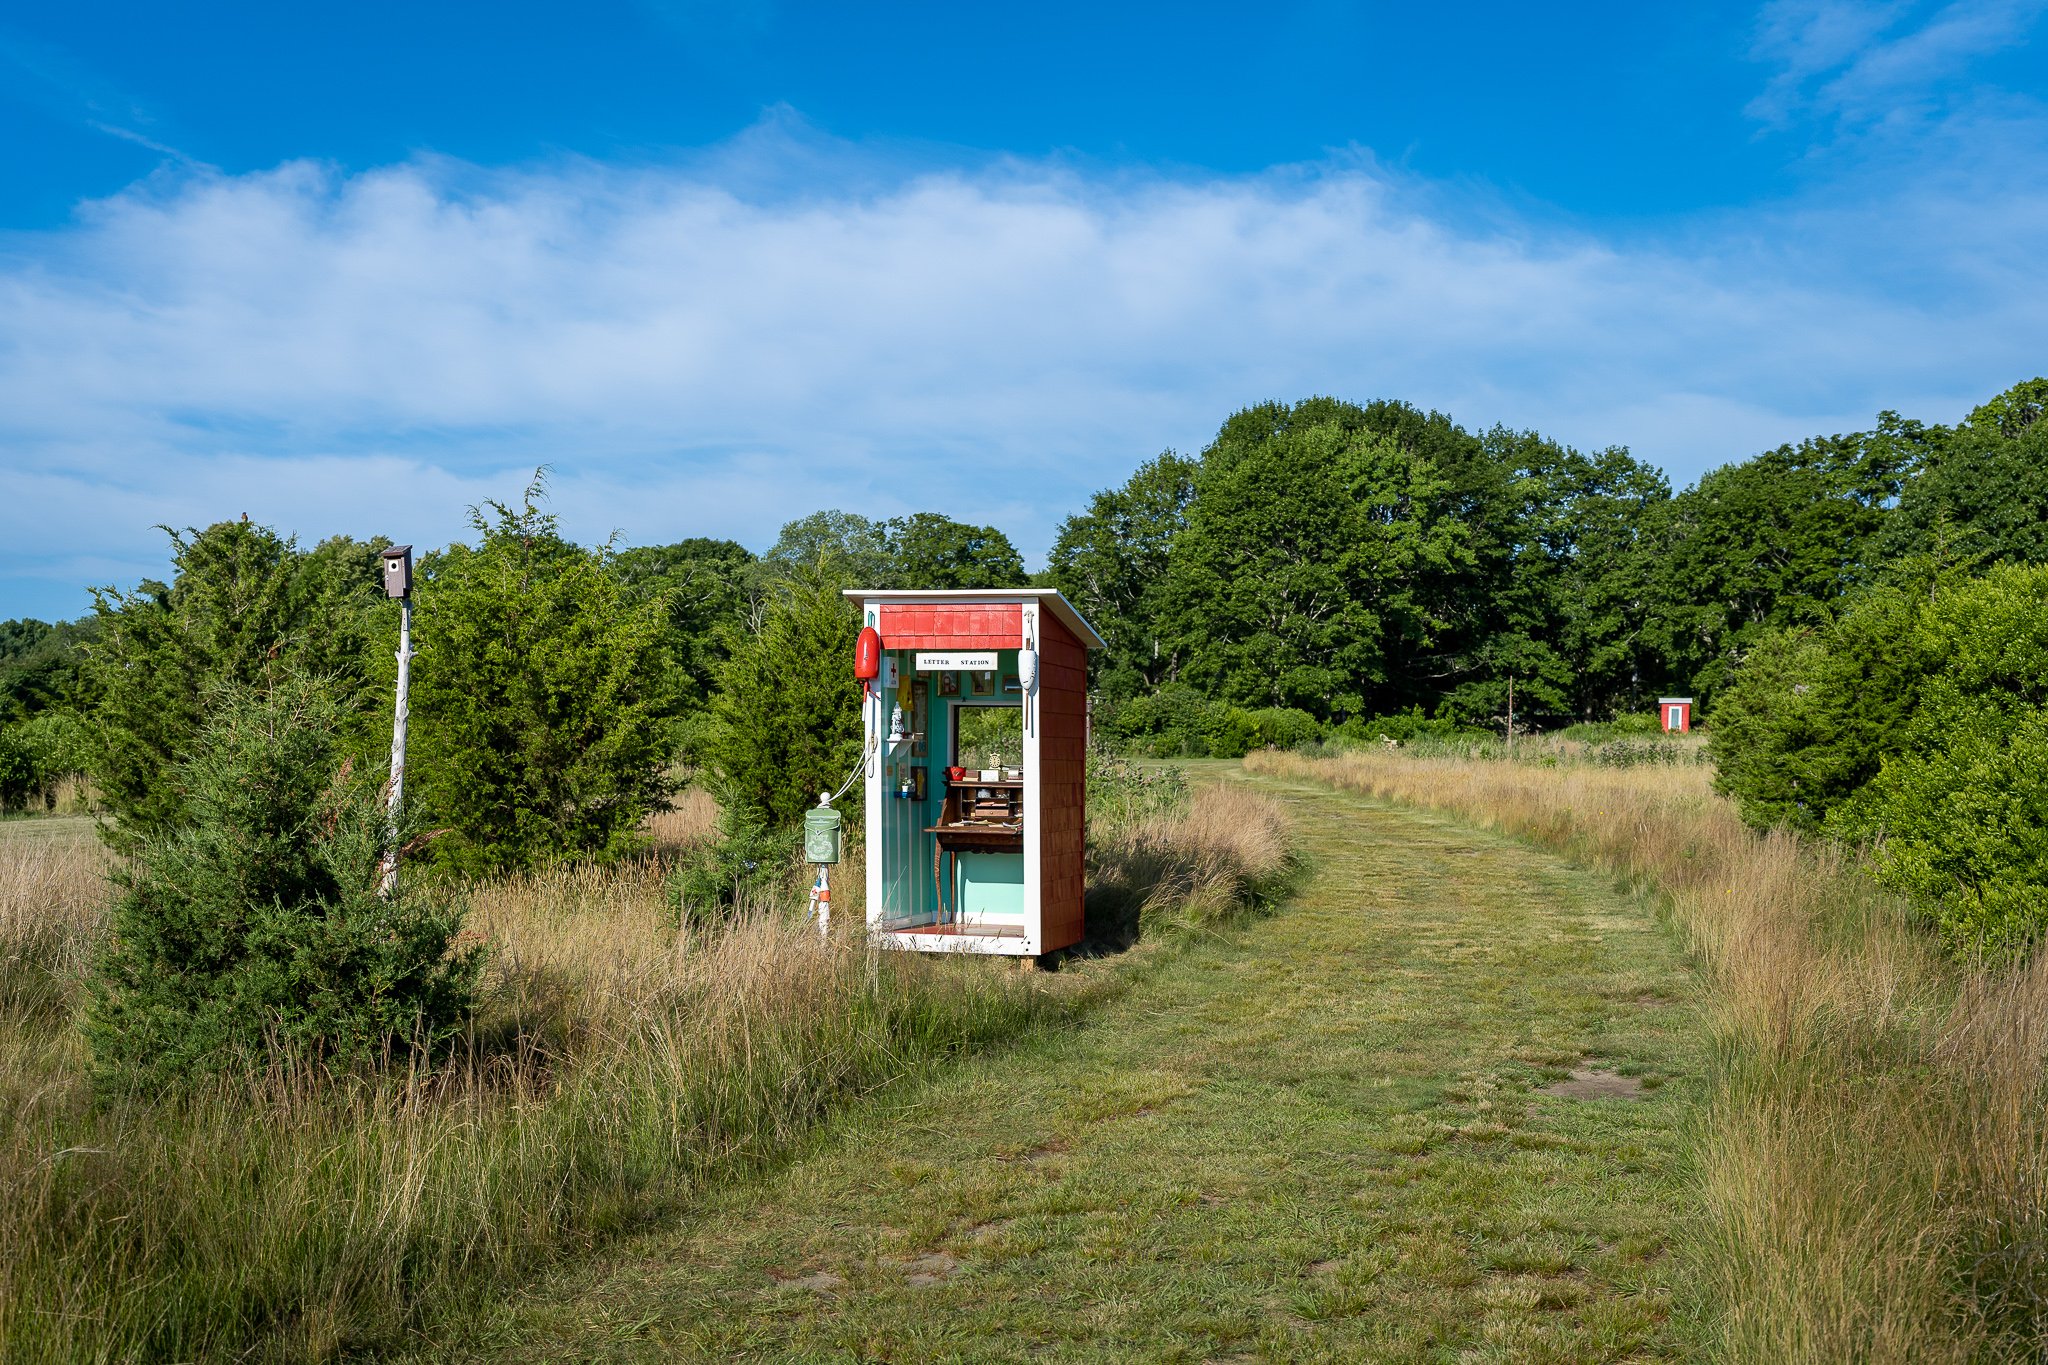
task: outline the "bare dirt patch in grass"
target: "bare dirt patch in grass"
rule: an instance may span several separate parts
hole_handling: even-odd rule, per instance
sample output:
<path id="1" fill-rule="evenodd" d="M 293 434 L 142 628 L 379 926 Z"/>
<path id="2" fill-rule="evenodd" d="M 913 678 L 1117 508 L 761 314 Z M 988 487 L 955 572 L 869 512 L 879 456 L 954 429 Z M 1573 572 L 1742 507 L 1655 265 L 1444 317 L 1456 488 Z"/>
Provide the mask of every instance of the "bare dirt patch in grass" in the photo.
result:
<path id="1" fill-rule="evenodd" d="M 1647 1091 L 1640 1079 L 1600 1068 L 1587 1066 L 1573 1069 L 1568 1079 L 1540 1088 L 1538 1093 L 1559 1097 L 1584 1100 L 1617 1098 L 1642 1099 Z"/>
<path id="2" fill-rule="evenodd" d="M 912 1258 L 891 1258 L 885 1263 L 902 1274 L 905 1283 L 914 1287 L 924 1287 L 939 1284 L 951 1278 L 961 1270 L 961 1261 L 947 1253 L 934 1251 Z"/>

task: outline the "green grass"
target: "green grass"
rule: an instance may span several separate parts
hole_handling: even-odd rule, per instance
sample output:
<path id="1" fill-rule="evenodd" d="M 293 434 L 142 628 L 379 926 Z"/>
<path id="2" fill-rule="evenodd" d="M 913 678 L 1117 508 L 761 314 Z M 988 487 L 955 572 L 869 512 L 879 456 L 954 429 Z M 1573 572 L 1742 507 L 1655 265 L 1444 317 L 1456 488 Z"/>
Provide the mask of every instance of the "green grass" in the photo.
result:
<path id="1" fill-rule="evenodd" d="M 1648 908 L 1599 875 L 1451 819 L 1280 779 L 1236 776 L 1284 798 L 1313 871 L 1283 913 L 1154 959 L 1078 1026 L 869 1099 L 839 1119 L 775 1177 L 716 1190 L 676 1224 L 617 1243 L 471 1323 L 467 1340 L 423 1346 L 426 1358 L 922 1362 L 960 1360 L 1602 1361 L 1689 1357 L 1700 1348 L 1679 1245 L 1696 1215 L 1682 1134 L 1697 1115 L 1704 1063 L 1691 974 Z M 1587 1063 L 1640 1080 L 1643 1097 L 1575 1099 L 1538 1093 Z"/>

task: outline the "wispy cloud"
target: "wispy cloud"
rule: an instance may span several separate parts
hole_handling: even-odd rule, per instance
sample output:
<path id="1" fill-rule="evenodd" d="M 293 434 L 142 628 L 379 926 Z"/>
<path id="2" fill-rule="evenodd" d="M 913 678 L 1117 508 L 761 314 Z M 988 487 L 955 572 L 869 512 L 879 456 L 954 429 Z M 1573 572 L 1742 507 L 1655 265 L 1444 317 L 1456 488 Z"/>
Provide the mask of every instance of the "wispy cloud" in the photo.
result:
<path id="1" fill-rule="evenodd" d="M 500 172 L 432 159 L 353 175 L 303 162 L 248 176 L 187 172 L 90 206 L 71 229 L 0 240 L 0 543 L 0 616 L 61 597 L 73 611 L 81 578 L 134 579 L 161 558 L 150 524 L 200 522 L 241 513 L 310 535 L 378 532 L 429 544 L 459 533 L 464 504 L 509 491 L 540 460 L 557 466 L 557 503 L 572 531 L 595 538 L 621 526 L 638 543 L 709 533 L 762 545 L 782 520 L 833 504 L 883 515 L 926 507 L 1003 525 L 1041 551 L 1060 517 L 1163 445 L 1194 449 L 1240 404 L 1316 393 L 1405 397 L 1475 422 L 1535 426 L 1582 445 L 1627 443 L 1681 476 L 1800 434 L 1861 424 L 1883 405 L 1943 418 L 2038 367 L 2048 330 L 2022 281 L 2036 277 L 2048 199 L 2001 192 L 1997 225 L 1964 209 L 1901 228 L 1897 203 L 1790 207 L 1647 245 L 1442 214 L 1440 192 L 1355 160 L 1236 178 L 1172 179 L 1030 161 L 912 167 L 808 133 L 788 117 L 678 168 L 627 171 L 574 162 Z"/>
<path id="2" fill-rule="evenodd" d="M 141 99 L 83 65 L 59 48 L 0 28 L 0 83 L 8 92 L 57 119 L 141 146 L 181 164 L 199 165 L 194 158 L 163 140 L 160 118 Z"/>
<path id="3" fill-rule="evenodd" d="M 1753 56 L 1777 69 L 1747 112 L 1780 127 L 1797 115 L 1811 114 L 1856 126 L 1925 115 L 1959 100 L 1976 100 L 1984 93 L 1955 79 L 1980 59 L 2026 43 L 2048 8 L 2041 0 L 1957 0 L 1933 7 L 1906 0 L 1772 0 L 1760 14 Z"/>

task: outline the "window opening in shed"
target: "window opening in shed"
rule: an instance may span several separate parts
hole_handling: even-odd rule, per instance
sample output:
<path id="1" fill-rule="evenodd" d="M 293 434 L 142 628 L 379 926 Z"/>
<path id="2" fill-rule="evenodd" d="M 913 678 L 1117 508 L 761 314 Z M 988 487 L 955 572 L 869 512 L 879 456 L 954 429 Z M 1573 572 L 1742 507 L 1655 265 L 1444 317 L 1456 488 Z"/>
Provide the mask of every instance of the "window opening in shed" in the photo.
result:
<path id="1" fill-rule="evenodd" d="M 955 720 L 952 764 L 973 771 L 1021 767 L 1024 739 L 1021 707 L 1013 703 L 986 704 L 966 703 L 951 707 Z"/>

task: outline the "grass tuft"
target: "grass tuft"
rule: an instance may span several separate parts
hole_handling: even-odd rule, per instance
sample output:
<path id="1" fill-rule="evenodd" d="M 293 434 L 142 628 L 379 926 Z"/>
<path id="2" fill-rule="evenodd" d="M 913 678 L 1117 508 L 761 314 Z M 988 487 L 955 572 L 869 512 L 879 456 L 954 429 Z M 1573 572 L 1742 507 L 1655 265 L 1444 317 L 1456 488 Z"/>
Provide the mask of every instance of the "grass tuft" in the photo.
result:
<path id="1" fill-rule="evenodd" d="M 10 826 L 0 841 L 0 1019 L 62 1015 L 74 1000 L 106 921 L 108 904 L 107 856 L 83 822 L 57 821 L 23 821 Z"/>

